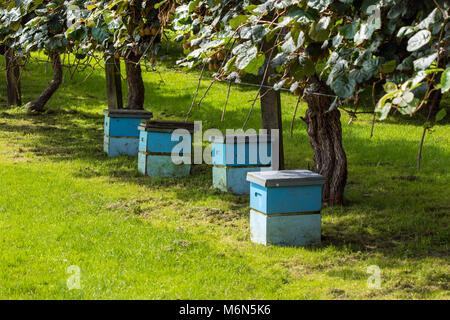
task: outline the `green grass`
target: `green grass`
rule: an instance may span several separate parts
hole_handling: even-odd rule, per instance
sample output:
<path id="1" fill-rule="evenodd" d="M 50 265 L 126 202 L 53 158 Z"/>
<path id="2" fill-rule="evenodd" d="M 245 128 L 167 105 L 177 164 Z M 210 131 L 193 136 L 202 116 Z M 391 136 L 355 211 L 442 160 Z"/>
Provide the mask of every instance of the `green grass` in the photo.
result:
<path id="1" fill-rule="evenodd" d="M 349 161 L 349 176 L 345 196 L 346 206 L 323 209 L 322 242 L 320 246 L 303 248 L 264 247 L 249 242 L 249 197 L 219 193 L 211 187 L 211 169 L 206 165 L 194 166 L 192 175 L 183 179 L 150 179 L 137 174 L 137 159 L 132 157 L 108 158 L 102 153 L 103 118 L 101 112 L 106 106 L 104 71 L 98 70 L 84 82 L 87 71 L 77 74 L 57 92 L 48 105 L 49 112 L 35 116 L 27 114 L 23 108 L 7 109 L 3 97 L 0 103 L 0 298 L 5 299 L 209 299 L 392 299 L 449 299 L 449 217 L 450 205 L 449 178 L 450 134 L 448 125 L 436 126 L 434 133 L 426 136 L 422 171 L 415 170 L 417 149 L 422 129 L 420 121 L 396 118 L 377 124 L 374 137 L 369 139 L 371 115 L 362 116 L 348 126 L 348 117 L 343 115 L 343 138 Z M 183 120 L 196 88 L 197 74 L 176 73 L 161 66 L 161 72 L 144 72 L 146 88 L 146 108 L 154 112 L 156 119 Z M 226 84 L 215 84 L 199 109 L 195 108 L 191 120 L 203 120 L 204 128 L 238 128 L 242 125 L 255 92 L 254 88 L 233 87 L 224 122 L 219 122 L 226 95 Z M 286 159 L 288 168 L 305 168 L 312 164 L 312 153 L 303 122 L 297 118 L 293 138 L 287 133 L 296 97 L 283 93 Z M 51 77 L 44 64 L 30 64 L 23 76 L 24 101 L 28 102 L 37 96 Z M 71 264 L 81 267 L 81 289 L 69 290 L 65 282 L 71 275 L 66 271 Z M 367 268 L 372 265 L 381 267 L 381 290 L 367 288 Z M 256 107 L 247 127 L 260 128 L 260 114 Z M 4 77 L 0 77 L 0 92 L 5 92 Z M 203 80 L 200 96 L 209 83 Z M 305 106 L 301 105 L 300 115 L 304 114 Z"/>

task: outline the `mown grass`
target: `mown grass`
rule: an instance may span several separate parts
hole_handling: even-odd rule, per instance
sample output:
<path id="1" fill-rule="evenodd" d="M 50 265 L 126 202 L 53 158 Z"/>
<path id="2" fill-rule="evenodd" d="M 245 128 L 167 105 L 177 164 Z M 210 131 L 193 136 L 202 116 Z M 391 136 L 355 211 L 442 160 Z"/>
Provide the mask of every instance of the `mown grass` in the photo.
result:
<path id="1" fill-rule="evenodd" d="M 47 114 L 29 116 L 23 108 L 6 109 L 4 96 L 0 100 L 0 298 L 5 299 L 199 299 L 203 298 L 218 299 L 359 299 L 449 299 L 449 226 L 450 196 L 448 185 L 450 148 L 448 124 L 437 126 L 433 134 L 426 136 L 421 171 L 416 170 L 416 154 L 422 130 L 421 121 L 397 118 L 376 125 L 374 138 L 369 139 L 371 115 L 364 115 L 348 126 L 348 116 L 343 115 L 343 139 L 349 162 L 349 177 L 345 196 L 346 206 L 323 209 L 322 242 L 320 246 L 303 248 L 260 246 L 250 242 L 248 197 L 221 193 L 211 188 L 211 169 L 206 165 L 194 166 L 192 175 L 183 179 L 150 179 L 137 174 L 137 159 L 133 157 L 107 158 L 102 151 L 103 120 L 101 112 L 106 106 L 104 72 L 100 69 L 84 82 L 88 70 L 76 74 L 71 82 L 66 82 L 50 101 Z M 146 88 L 146 108 L 154 112 L 156 119 L 183 120 L 196 88 L 197 75 L 174 72 L 161 65 L 158 72 L 144 72 Z M 241 128 L 255 93 L 254 88 L 233 86 L 224 122 L 220 122 L 221 111 L 226 99 L 227 84 L 215 84 L 201 106 L 192 113 L 191 120 L 203 120 L 203 128 Z M 285 149 L 288 168 L 306 168 L 312 164 L 312 153 L 302 120 L 296 119 L 293 137 L 287 132 L 296 97 L 283 93 Z M 23 76 L 24 101 L 28 102 L 38 95 L 51 77 L 44 64 L 29 64 Z M 81 289 L 69 290 L 66 283 L 70 275 L 66 270 L 71 264 L 81 267 Z M 381 290 L 367 287 L 367 267 L 377 265 L 381 270 Z M 260 113 L 256 107 L 247 127 L 260 128 Z M 210 82 L 204 80 L 200 89 L 200 96 Z M 4 76 L 0 81 L 0 92 L 5 92 Z"/>

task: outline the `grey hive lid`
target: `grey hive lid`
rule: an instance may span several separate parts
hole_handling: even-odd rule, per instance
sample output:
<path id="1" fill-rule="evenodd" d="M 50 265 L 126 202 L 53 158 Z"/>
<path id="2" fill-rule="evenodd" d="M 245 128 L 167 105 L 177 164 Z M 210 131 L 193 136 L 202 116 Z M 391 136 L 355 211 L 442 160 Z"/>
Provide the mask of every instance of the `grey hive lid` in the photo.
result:
<path id="1" fill-rule="evenodd" d="M 177 129 L 183 129 L 187 130 L 192 133 L 195 131 L 194 123 L 190 122 L 186 122 L 164 121 L 148 120 L 146 121 L 141 121 L 141 124 L 139 126 L 139 130 L 147 131 L 166 132 L 171 132 Z"/>
<path id="2" fill-rule="evenodd" d="M 247 173 L 247 181 L 260 185 L 264 187 L 280 187 L 291 186 L 314 185 L 321 185 L 325 183 L 326 179 L 321 175 L 308 170 L 283 170 L 281 171 L 269 171 L 251 172 Z"/>
<path id="3" fill-rule="evenodd" d="M 103 111 L 103 115 L 113 118 L 145 118 L 149 119 L 153 116 L 152 112 L 147 111 L 143 110 L 118 109 L 106 109 L 104 110 Z"/>
<path id="4" fill-rule="evenodd" d="M 271 138 L 270 134 L 232 134 L 234 135 L 216 136 L 212 136 L 209 138 L 209 142 L 216 143 L 227 143 L 231 144 L 238 143 L 261 142 L 259 143 L 271 142 Z"/>

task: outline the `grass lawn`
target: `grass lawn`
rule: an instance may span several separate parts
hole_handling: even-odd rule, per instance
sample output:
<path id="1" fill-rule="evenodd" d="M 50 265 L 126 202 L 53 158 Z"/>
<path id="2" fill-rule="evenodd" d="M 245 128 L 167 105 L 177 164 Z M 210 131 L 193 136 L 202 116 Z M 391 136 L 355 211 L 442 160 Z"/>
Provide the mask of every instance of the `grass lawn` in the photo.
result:
<path id="1" fill-rule="evenodd" d="M 0 299 L 259 299 L 449 299 L 450 266 L 449 255 L 450 196 L 449 185 L 450 133 L 448 124 L 437 126 L 434 132 L 426 137 L 421 171 L 416 171 L 416 155 L 422 131 L 421 122 L 395 118 L 376 125 L 374 138 L 369 139 L 371 116 L 366 114 L 349 126 L 347 114 L 342 116 L 344 145 L 348 156 L 349 172 L 345 206 L 323 209 L 322 245 L 305 248 L 254 245 L 249 239 L 249 197 L 220 193 L 212 188 L 211 168 L 206 165 L 195 166 L 191 176 L 181 179 L 152 179 L 140 176 L 137 171 L 137 157 L 108 158 L 102 153 L 103 135 L 102 109 L 106 109 L 105 73 L 100 69 L 84 82 L 88 70 L 75 74 L 73 80 L 65 83 L 49 102 L 48 113 L 35 116 L 27 114 L 23 108 L 7 109 L 5 105 L 5 76 L 0 77 L 0 232 Z M 146 108 L 154 113 L 156 119 L 184 120 L 197 84 L 196 74 L 176 73 L 162 66 L 159 72 L 145 72 Z M 248 87 L 233 87 L 224 122 L 219 121 L 226 96 L 227 84 L 215 84 L 199 109 L 195 108 L 191 120 L 203 120 L 203 128 L 241 128 L 256 90 Z M 293 137 L 289 136 L 289 124 L 296 98 L 283 93 L 285 147 L 288 168 L 307 168 L 313 161 L 304 123 L 297 118 Z M 51 78 L 51 72 L 46 72 L 44 64 L 29 64 L 23 76 L 24 103 L 35 98 Z M 381 270 L 381 289 L 372 289 L 367 287 L 367 267 L 377 265 Z M 67 272 L 72 264 L 81 268 L 81 289 L 69 290 L 66 283 L 71 274 Z M 260 128 L 260 113 L 256 107 L 247 127 Z M 204 80 L 199 91 L 201 96 L 210 82 Z M 305 106 L 301 105 L 300 115 L 304 114 Z"/>

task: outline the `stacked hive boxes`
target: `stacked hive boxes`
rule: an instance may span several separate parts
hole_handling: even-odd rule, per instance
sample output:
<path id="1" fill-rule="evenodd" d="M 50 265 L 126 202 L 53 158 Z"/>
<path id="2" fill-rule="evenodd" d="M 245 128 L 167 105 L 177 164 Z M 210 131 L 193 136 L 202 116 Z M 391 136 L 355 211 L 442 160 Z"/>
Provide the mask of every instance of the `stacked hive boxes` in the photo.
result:
<path id="1" fill-rule="evenodd" d="M 211 137 L 210 141 L 212 144 L 212 165 L 213 183 L 214 187 L 224 191 L 229 191 L 235 194 L 249 194 L 250 185 L 246 180 L 246 176 L 248 172 L 260 171 L 263 168 L 271 167 L 271 148 L 270 135 L 250 135 L 227 135 L 224 137 Z"/>
<path id="2" fill-rule="evenodd" d="M 190 174 L 191 164 L 192 136 L 194 129 L 194 124 L 190 123 L 161 121 L 149 121 L 142 122 L 138 129 L 140 133 L 139 141 L 138 170 L 143 174 L 152 177 L 182 177 Z"/>
<path id="3" fill-rule="evenodd" d="M 110 109 L 102 111 L 105 117 L 104 122 L 104 151 L 111 157 L 115 157 L 121 155 L 128 155 L 133 156 L 138 154 L 139 136 L 138 125 L 143 120 L 148 120 L 152 118 L 152 113 L 144 110 L 138 110 Z"/>
<path id="4" fill-rule="evenodd" d="M 322 186 L 325 182 L 325 177 L 307 170 L 284 170 L 282 171 L 274 171 L 252 172 L 247 174 L 247 179 L 250 183 L 250 221 L 251 241 L 265 245 L 270 244 L 286 246 L 300 246 L 320 243 L 321 234 L 321 216 L 320 212 L 322 204 L 321 200 Z"/>

